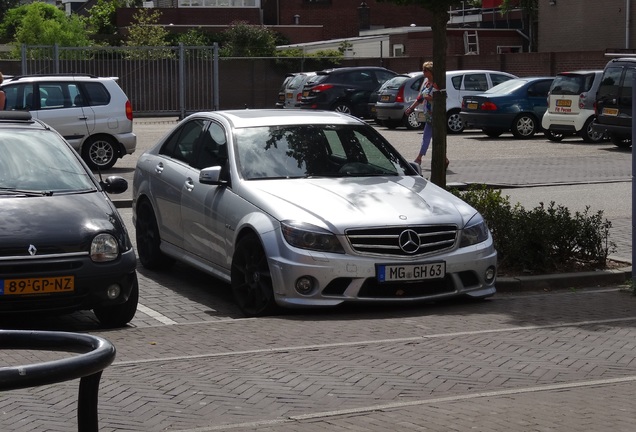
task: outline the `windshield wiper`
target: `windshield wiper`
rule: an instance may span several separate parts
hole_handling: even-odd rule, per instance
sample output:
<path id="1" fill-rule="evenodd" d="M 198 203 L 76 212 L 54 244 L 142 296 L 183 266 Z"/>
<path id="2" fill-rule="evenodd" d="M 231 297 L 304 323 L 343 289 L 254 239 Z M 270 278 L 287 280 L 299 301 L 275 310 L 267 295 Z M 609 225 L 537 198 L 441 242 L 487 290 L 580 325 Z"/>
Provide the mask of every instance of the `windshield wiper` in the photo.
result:
<path id="1" fill-rule="evenodd" d="M 5 195 L 9 195 L 16 196 L 14 195 L 23 196 L 33 197 L 46 196 L 52 196 L 54 191 L 47 191 L 29 190 L 14 188 L 0 187 L 0 194 Z"/>

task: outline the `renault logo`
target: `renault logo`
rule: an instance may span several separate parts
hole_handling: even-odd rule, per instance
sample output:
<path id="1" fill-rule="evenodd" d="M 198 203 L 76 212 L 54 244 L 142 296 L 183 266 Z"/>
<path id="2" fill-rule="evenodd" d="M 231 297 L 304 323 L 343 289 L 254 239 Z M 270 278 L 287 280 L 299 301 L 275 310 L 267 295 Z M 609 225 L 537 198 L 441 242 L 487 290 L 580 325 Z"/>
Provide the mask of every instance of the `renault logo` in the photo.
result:
<path id="1" fill-rule="evenodd" d="M 415 253 L 419 250 L 420 246 L 420 240 L 418 234 L 413 230 L 409 229 L 402 232 L 399 237 L 399 245 L 402 251 L 406 253 L 411 254 Z"/>
<path id="2" fill-rule="evenodd" d="M 33 256 L 37 253 L 37 249 L 34 245 L 30 244 L 28 249 L 28 253 L 32 256 Z"/>

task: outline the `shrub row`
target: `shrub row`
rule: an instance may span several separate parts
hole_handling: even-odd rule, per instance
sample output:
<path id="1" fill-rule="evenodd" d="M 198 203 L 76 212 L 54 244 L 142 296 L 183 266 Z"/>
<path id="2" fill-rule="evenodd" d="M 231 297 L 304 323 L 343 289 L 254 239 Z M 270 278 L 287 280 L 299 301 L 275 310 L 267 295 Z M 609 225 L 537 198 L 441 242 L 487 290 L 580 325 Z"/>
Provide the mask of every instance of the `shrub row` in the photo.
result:
<path id="1" fill-rule="evenodd" d="M 603 211 L 591 213 L 588 205 L 583 212 L 571 213 L 567 207 L 550 202 L 547 206 L 542 202 L 536 207 L 529 210 L 522 207 L 519 203 L 512 205 L 508 196 L 503 196 L 501 190 L 490 189 L 483 185 L 474 185 L 465 190 L 451 189 L 452 193 L 461 198 L 480 212 L 490 228 L 498 254 L 500 273 L 505 273 L 509 271 L 536 274 L 590 270 L 607 268 L 608 255 L 616 251 L 616 245 L 608 239 L 611 222 L 603 218 Z"/>

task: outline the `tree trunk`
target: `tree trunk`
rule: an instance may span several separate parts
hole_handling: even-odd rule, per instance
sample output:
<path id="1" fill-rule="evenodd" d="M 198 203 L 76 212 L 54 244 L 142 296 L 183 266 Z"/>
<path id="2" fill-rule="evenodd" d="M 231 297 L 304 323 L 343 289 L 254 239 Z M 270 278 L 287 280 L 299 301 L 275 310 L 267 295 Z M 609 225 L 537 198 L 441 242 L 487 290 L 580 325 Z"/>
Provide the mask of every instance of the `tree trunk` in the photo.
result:
<path id="1" fill-rule="evenodd" d="M 447 9 L 437 8 L 433 11 L 433 22 L 432 26 L 433 40 L 433 56 L 434 68 L 433 72 L 434 78 L 441 91 L 433 93 L 433 124 L 431 181 L 442 188 L 446 188 L 446 138 L 447 134 L 446 115 L 446 55 L 447 47 L 446 28 L 449 17 Z"/>

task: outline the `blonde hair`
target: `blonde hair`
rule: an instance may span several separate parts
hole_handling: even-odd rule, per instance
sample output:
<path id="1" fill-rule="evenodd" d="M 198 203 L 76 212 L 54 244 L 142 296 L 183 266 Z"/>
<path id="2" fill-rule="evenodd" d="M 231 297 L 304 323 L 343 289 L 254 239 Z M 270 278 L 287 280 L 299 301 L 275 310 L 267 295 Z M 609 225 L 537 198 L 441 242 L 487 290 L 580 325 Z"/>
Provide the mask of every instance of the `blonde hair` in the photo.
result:
<path id="1" fill-rule="evenodd" d="M 423 63 L 423 70 L 430 70 L 432 73 L 433 69 L 433 63 L 432 61 L 428 61 Z"/>

